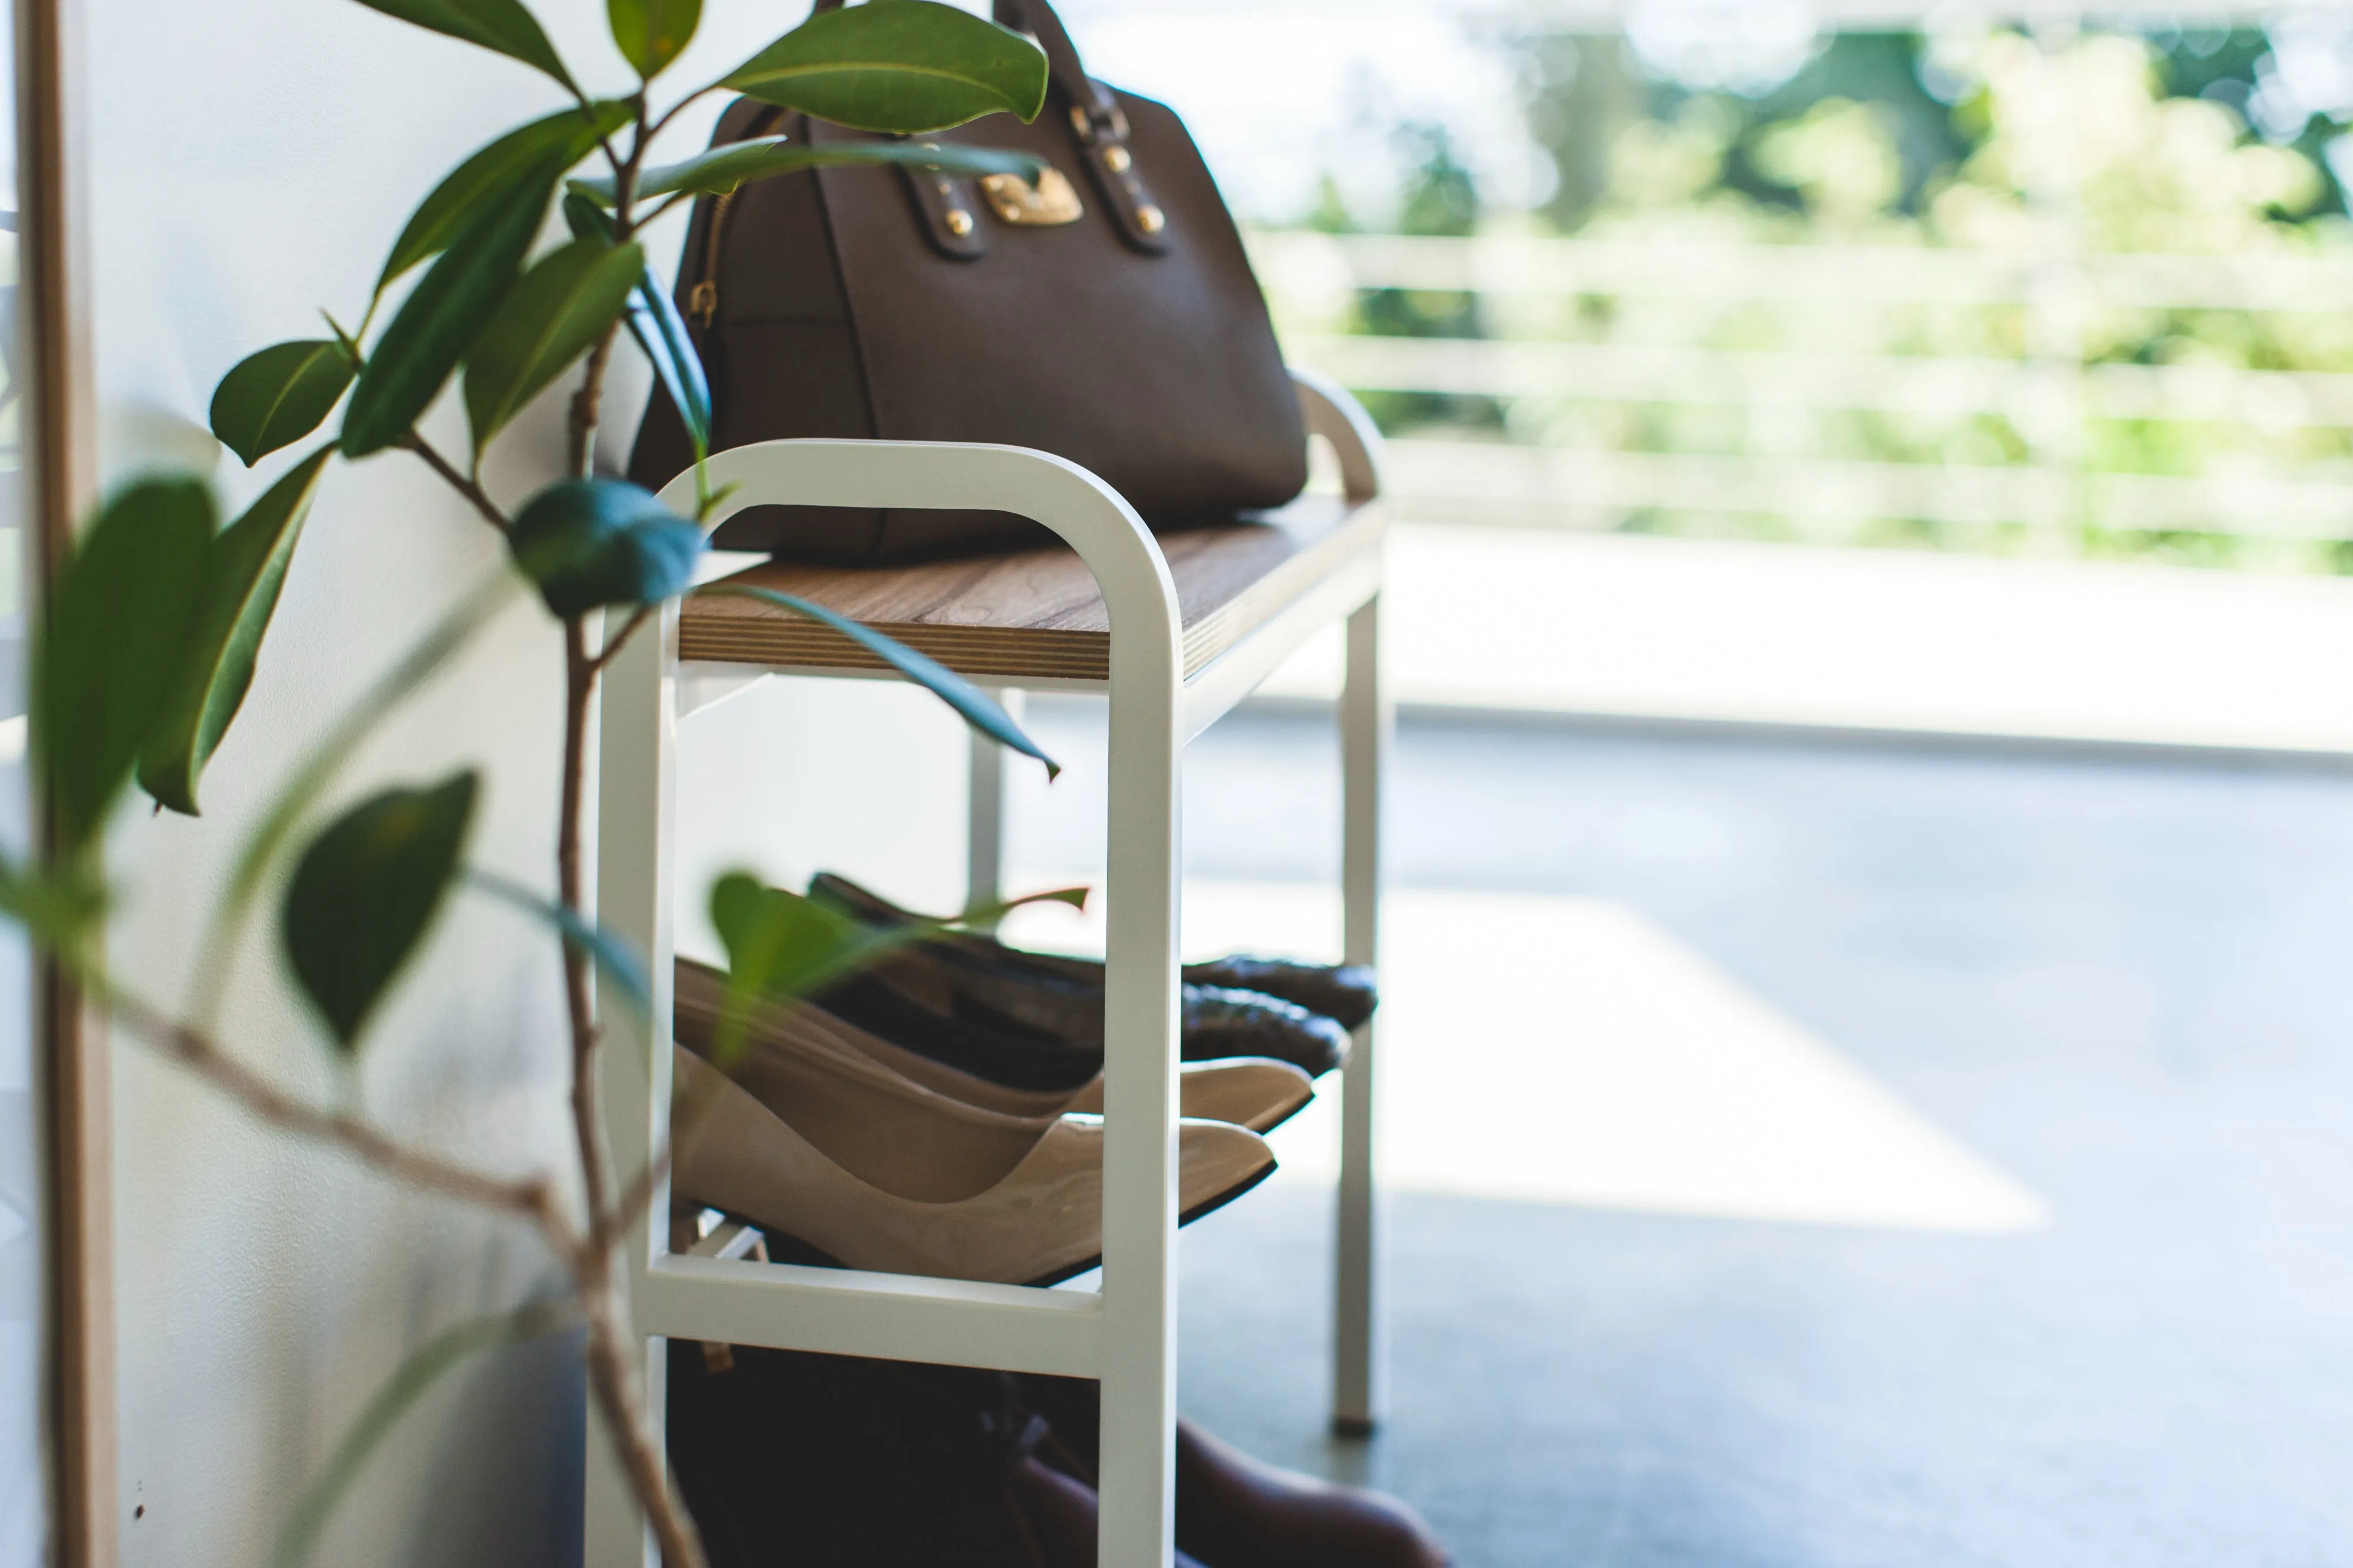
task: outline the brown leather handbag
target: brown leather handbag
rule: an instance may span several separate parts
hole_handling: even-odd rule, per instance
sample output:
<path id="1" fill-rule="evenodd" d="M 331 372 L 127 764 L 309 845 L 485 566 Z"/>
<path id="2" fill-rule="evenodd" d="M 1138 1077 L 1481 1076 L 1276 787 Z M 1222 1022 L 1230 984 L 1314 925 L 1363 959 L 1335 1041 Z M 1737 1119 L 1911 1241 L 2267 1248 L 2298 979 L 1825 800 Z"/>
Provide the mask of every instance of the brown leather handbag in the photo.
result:
<path id="1" fill-rule="evenodd" d="M 1306 482 L 1305 432 L 1261 294 L 1234 225 L 1191 139 L 1170 109 L 1092 81 L 1045 0 L 995 0 L 997 20 L 1037 38 L 1051 68 L 1047 107 L 1030 125 L 997 113 L 937 138 L 1035 153 L 1050 166 L 1034 184 L 1007 174 L 974 181 L 914 168 L 839 166 L 769 178 L 695 205 L 676 293 L 712 384 L 714 449 L 778 437 L 818 437 L 1003 443 L 1050 450 L 1099 474 L 1158 530 L 1286 503 Z M 845 565 L 1045 542 L 1039 524 L 1001 513 L 768 506 L 736 513 L 713 535 L 714 545 Z M 638 433 L 630 477 L 657 489 L 691 464 L 691 446 L 675 408 L 657 391 Z M 722 116 L 713 143 L 778 133 L 818 141 L 880 140 L 744 100 Z"/>

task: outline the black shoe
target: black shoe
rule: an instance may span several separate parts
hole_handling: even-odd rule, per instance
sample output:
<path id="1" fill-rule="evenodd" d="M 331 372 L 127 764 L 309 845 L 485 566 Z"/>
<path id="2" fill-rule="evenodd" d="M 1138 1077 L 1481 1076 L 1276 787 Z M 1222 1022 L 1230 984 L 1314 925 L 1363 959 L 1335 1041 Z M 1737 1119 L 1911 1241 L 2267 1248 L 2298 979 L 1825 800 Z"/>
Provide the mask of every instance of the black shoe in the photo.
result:
<path id="1" fill-rule="evenodd" d="M 1377 994 L 1370 965 L 1315 965 L 1278 959 L 1235 955 L 1222 959 L 1184 966 L 1183 975 L 1189 984 L 1276 996 L 1337 1023 L 1350 1032 L 1363 1026 L 1377 1009 Z"/>
<path id="2" fill-rule="evenodd" d="M 1350 1032 L 1366 1023 L 1378 1004 L 1373 973 L 1367 965 L 1317 965 L 1280 959 L 1237 955 L 1184 966 L 1181 976 L 1189 984 L 1220 989 L 1251 992 L 1283 1000 L 1331 1019 Z M 1018 951 L 986 936 L 954 932 L 942 942 L 983 961 L 1005 964 L 1039 982 L 1058 981 L 1099 990 L 1104 982 L 1100 962 Z M 813 878 L 807 892 L 817 900 L 870 924 L 892 925 L 923 918 L 834 873 L 821 872 Z"/>
<path id="3" fill-rule="evenodd" d="M 1103 966 L 1025 952 L 981 936 L 950 932 L 897 952 L 815 999 L 829 1012 L 899 1045 L 1010 1088 L 1073 1089 L 1102 1069 L 1103 1031 Z M 1190 1062 L 1253 1056 L 1286 1061 L 1317 1077 L 1344 1061 L 1350 1037 L 1342 1024 L 1292 1001 L 1250 990 L 1187 983 L 1180 994 L 1181 1058 Z M 812 880 L 809 896 L 848 915 L 878 925 L 901 924 L 918 918 L 828 872 Z"/>

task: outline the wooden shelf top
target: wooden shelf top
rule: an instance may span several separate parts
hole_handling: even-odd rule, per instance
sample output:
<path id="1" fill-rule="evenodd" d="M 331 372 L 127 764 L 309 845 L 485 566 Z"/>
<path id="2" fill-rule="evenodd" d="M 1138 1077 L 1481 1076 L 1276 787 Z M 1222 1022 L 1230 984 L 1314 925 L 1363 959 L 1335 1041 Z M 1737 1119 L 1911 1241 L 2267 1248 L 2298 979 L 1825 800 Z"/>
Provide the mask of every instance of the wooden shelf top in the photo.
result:
<path id="1" fill-rule="evenodd" d="M 728 578 L 804 597 L 882 631 L 968 677 L 1104 681 L 1109 674 L 1109 613 L 1093 578 L 1075 552 L 1059 543 L 1030 551 L 887 567 L 845 568 L 766 563 Z M 1380 508 L 1318 495 L 1236 522 L 1174 531 L 1159 537 L 1179 598 L 1187 679 L 1331 575 L 1379 548 Z M 690 598 L 682 605 L 680 640 L 681 659 L 818 669 L 879 669 L 881 661 L 833 630 L 745 597 Z"/>

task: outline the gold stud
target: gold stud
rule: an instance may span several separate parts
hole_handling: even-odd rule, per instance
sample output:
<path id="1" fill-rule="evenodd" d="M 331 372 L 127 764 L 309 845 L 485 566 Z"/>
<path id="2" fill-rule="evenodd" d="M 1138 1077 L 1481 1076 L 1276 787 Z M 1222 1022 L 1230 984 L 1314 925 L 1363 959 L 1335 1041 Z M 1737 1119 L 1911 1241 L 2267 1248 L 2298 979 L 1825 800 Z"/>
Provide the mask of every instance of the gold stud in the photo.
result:
<path id="1" fill-rule="evenodd" d="M 1070 117 L 1075 132 L 1082 142 L 1092 142 L 1094 139 L 1094 125 L 1083 107 L 1073 104 L 1070 111 Z"/>
<path id="2" fill-rule="evenodd" d="M 1138 208 L 1135 215 L 1136 222 L 1140 229 L 1147 235 L 1158 234 L 1165 226 L 1165 215 L 1155 205 L 1146 204 Z"/>
<path id="3" fill-rule="evenodd" d="M 1106 149 L 1103 155 L 1104 165 L 1113 174 L 1124 174 L 1130 168 L 1132 160 L 1126 147 L 1114 144 Z"/>
<path id="4" fill-rule="evenodd" d="M 959 206 L 945 211 L 944 221 L 951 235 L 959 238 L 970 235 L 974 226 L 974 220 L 970 213 Z"/>

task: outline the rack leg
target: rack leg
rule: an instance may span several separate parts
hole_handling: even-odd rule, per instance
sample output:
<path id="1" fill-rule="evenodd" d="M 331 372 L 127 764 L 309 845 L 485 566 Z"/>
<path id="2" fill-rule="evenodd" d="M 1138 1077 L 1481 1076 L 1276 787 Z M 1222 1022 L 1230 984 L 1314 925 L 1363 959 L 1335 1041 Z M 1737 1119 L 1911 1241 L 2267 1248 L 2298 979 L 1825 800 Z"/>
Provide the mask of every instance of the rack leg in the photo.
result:
<path id="1" fill-rule="evenodd" d="M 1379 1418 L 1384 1369 L 1377 1283 L 1377 1219 L 1375 1187 L 1376 1018 L 1358 1031 L 1344 1072 L 1335 1306 L 1333 1430 L 1342 1437 L 1371 1436 Z M 1343 874 L 1344 958 L 1352 964 L 1377 963 L 1382 777 L 1392 724 L 1392 712 L 1381 688 L 1377 595 L 1352 615 L 1347 622 L 1345 681 L 1339 707 L 1343 772 Z"/>
<path id="2" fill-rule="evenodd" d="M 1003 870 L 1006 761 L 1005 749 L 976 729 L 969 731 L 967 879 L 967 909 L 999 902 L 1004 896 Z M 1022 693 L 1008 688 L 997 693 L 1001 705 L 1018 721 L 1023 715 Z"/>
<path id="3" fill-rule="evenodd" d="M 599 974 L 597 1009 L 607 1035 L 599 1055 L 607 1135 L 614 1168 L 626 1173 L 644 1170 L 668 1139 L 670 1079 L 672 827 L 675 819 L 676 611 L 674 604 L 643 626 L 606 670 L 596 742 L 596 914 L 600 924 L 647 958 L 651 1006 L 645 1010 L 607 975 Z M 609 1433 L 593 1405 L 586 1432 L 584 1568 L 657 1568 L 658 1556 L 641 1509 L 614 1454 Z M 625 1242 L 619 1284 L 626 1298 L 638 1298 L 638 1283 L 658 1250 L 667 1250 L 667 1226 L 639 1221 Z M 665 1439 L 667 1361 L 662 1339 L 641 1341 L 648 1417 L 657 1443 Z M 649 1211 L 658 1217 L 669 1214 L 668 1183 L 658 1183 Z"/>
<path id="4" fill-rule="evenodd" d="M 1177 678 L 1173 645 L 1139 668 L 1124 668 L 1121 645 L 1114 641 L 1111 686 L 1106 961 L 1106 1055 L 1099 1561 L 1108 1568 L 1167 1568 L 1173 1560 L 1176 1335 L 1178 789 Z"/>

